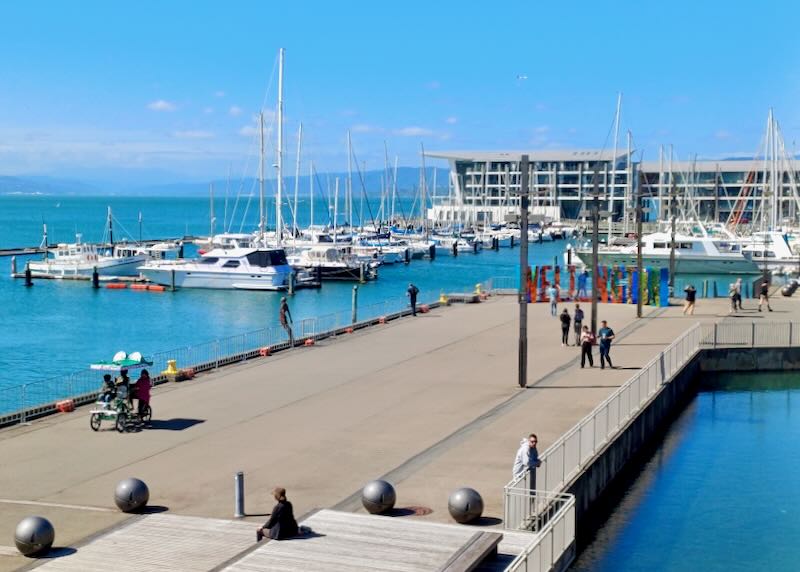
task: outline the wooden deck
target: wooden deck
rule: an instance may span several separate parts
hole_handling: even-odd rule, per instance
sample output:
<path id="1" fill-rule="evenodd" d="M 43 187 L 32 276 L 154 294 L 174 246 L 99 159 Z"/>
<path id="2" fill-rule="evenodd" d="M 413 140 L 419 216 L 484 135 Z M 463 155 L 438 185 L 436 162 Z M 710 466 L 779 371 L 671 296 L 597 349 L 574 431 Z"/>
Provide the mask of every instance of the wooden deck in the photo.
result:
<path id="1" fill-rule="evenodd" d="M 255 545 L 255 527 L 254 523 L 164 514 L 154 514 L 136 518 L 130 523 L 101 536 L 84 546 L 79 547 L 74 553 L 46 560 L 35 569 L 77 572 L 138 572 L 150 570 L 159 570 L 169 572 L 189 572 L 206 571 L 220 566 Z"/>
<path id="2" fill-rule="evenodd" d="M 223 569 L 229 572 L 305 572 L 310 570 L 330 572 L 375 572 L 380 571 L 403 572 L 432 572 L 442 570 L 452 563 L 452 558 L 479 533 L 503 535 L 498 556 L 490 559 L 476 569 L 485 572 L 504 569 L 533 539 L 535 535 L 471 526 L 439 524 L 412 518 L 377 516 L 322 510 L 305 520 L 302 524 L 311 528 L 312 534 L 301 538 L 277 542 L 269 542 Z"/>

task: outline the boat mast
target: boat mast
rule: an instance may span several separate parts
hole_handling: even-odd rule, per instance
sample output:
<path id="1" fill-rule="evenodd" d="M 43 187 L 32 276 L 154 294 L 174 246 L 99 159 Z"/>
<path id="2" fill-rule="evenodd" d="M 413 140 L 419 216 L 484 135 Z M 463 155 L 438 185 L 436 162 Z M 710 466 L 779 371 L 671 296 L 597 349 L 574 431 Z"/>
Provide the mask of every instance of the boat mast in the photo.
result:
<path id="1" fill-rule="evenodd" d="M 614 196 L 616 177 L 616 159 L 619 133 L 620 115 L 622 92 L 619 91 L 616 109 L 613 146 L 612 165 L 611 180 L 610 185 L 607 189 L 609 196 L 608 238 L 608 243 L 611 244 L 611 239 L 613 231 Z"/>
<path id="2" fill-rule="evenodd" d="M 210 185 L 210 231 L 209 238 L 213 239 L 215 232 L 215 222 L 216 220 L 214 210 L 214 197 L 213 182 Z"/>
<path id="3" fill-rule="evenodd" d="M 263 241 L 265 228 L 264 224 L 265 220 L 264 174 L 264 124 L 263 111 L 259 115 L 260 137 L 259 171 L 259 241 Z"/>
<path id="4" fill-rule="evenodd" d="M 633 176 L 632 167 L 632 138 L 631 131 L 627 130 L 627 154 L 626 177 L 626 181 L 624 205 L 625 214 L 624 223 L 624 235 L 627 235 L 629 231 L 629 219 L 631 212 Z"/>
<path id="5" fill-rule="evenodd" d="M 397 192 L 397 186 L 398 164 L 398 157 L 396 154 L 394 161 L 393 177 L 392 186 L 391 213 L 390 217 L 393 225 L 395 220 L 395 211 Z"/>
<path id="6" fill-rule="evenodd" d="M 112 247 L 114 243 L 113 236 L 113 228 L 112 219 L 113 219 L 111 207 L 109 205 L 107 208 L 107 220 L 109 236 L 109 242 Z"/>
<path id="7" fill-rule="evenodd" d="M 312 243 L 313 241 L 313 236 L 314 214 L 314 193 L 313 176 L 314 172 L 313 161 L 311 161 L 310 164 L 309 174 L 310 194 L 310 222 L 309 227 L 311 231 Z"/>
<path id="8" fill-rule="evenodd" d="M 297 220 L 298 204 L 299 184 L 301 164 L 300 162 L 301 158 L 302 134 L 302 123 L 300 123 L 298 131 L 298 138 L 296 163 L 294 197 L 293 214 L 293 230 L 292 235 L 296 236 L 298 227 Z"/>
<path id="9" fill-rule="evenodd" d="M 427 183 L 424 147 L 423 143 L 420 143 L 421 153 L 421 158 L 422 170 L 421 174 L 422 178 L 421 185 L 421 197 L 420 202 L 421 204 L 420 209 L 422 221 L 423 233 L 424 240 L 428 241 L 428 234 L 426 210 L 426 189 Z"/>
<path id="10" fill-rule="evenodd" d="M 347 134 L 348 164 L 348 177 L 346 189 L 346 195 L 345 199 L 346 203 L 346 208 L 348 220 L 348 226 L 352 229 L 352 150 L 351 133 L 348 129 Z"/>
<path id="11" fill-rule="evenodd" d="M 333 237 L 334 241 L 334 245 L 336 245 L 337 241 L 338 227 L 337 229 L 338 206 L 339 182 L 338 176 L 335 180 L 334 203 L 334 208 L 333 229 L 334 233 Z"/>
<path id="12" fill-rule="evenodd" d="M 281 214 L 282 194 L 282 187 L 283 183 L 282 176 L 283 146 L 283 106 L 284 108 L 283 92 L 284 48 L 280 48 L 279 53 L 278 103 L 278 110 L 277 114 L 278 132 L 277 161 L 277 182 L 276 205 L 276 235 L 277 245 L 281 247 L 282 231 L 282 218 Z"/>

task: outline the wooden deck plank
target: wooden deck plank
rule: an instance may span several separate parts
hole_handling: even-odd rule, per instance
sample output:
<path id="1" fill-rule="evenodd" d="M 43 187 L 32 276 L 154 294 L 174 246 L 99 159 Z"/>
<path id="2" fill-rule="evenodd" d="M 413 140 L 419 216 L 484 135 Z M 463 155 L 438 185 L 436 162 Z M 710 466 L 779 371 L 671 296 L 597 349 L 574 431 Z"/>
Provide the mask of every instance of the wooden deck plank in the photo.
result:
<path id="1" fill-rule="evenodd" d="M 158 570 L 162 572 L 191 572 L 211 569 L 234 557 L 254 545 L 254 527 L 251 523 L 164 514 L 155 514 L 141 517 L 120 528 L 101 536 L 72 554 L 48 561 L 37 568 L 65 572 L 106 572 L 110 569 L 120 572 L 137 572 L 143 570 Z"/>

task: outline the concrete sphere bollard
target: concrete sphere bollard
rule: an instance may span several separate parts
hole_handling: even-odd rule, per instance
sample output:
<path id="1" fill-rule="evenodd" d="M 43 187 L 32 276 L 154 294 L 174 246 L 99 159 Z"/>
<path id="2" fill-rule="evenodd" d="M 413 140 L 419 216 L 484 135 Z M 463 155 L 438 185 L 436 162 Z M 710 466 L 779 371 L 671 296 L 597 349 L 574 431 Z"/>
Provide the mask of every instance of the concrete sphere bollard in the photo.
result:
<path id="1" fill-rule="evenodd" d="M 369 513 L 374 514 L 378 514 L 386 512 L 390 510 L 394 507 L 396 500 L 396 492 L 393 486 L 389 483 L 383 480 L 375 480 L 368 483 L 362 490 L 362 504 Z"/>
<path id="2" fill-rule="evenodd" d="M 457 522 L 462 524 L 471 522 L 481 517 L 484 506 L 482 497 L 477 491 L 471 488 L 465 487 L 456 490 L 452 492 L 448 500 L 448 509 L 450 514 Z"/>
<path id="3" fill-rule="evenodd" d="M 138 478 L 128 478 L 119 482 L 115 490 L 114 498 L 115 502 L 119 509 L 126 513 L 138 510 L 146 506 L 149 499 L 149 490 L 146 484 Z"/>
<path id="4" fill-rule="evenodd" d="M 50 521 L 40 516 L 29 516 L 20 521 L 15 530 L 15 543 L 18 550 L 25 556 L 35 556 L 48 551 L 54 542 L 55 534 L 54 528 Z"/>

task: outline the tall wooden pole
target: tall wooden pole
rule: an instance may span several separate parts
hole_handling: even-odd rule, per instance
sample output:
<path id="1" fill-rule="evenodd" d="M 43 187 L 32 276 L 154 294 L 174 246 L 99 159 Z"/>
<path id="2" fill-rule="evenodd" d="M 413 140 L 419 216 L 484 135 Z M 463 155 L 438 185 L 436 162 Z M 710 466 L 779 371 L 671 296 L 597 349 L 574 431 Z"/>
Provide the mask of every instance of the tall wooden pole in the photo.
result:
<path id="1" fill-rule="evenodd" d="M 528 266 L 528 215 L 529 193 L 529 155 L 522 155 L 520 163 L 521 178 L 520 199 L 520 276 L 518 305 L 519 303 L 519 318 L 518 383 L 520 388 L 527 388 L 527 300 Z"/>

